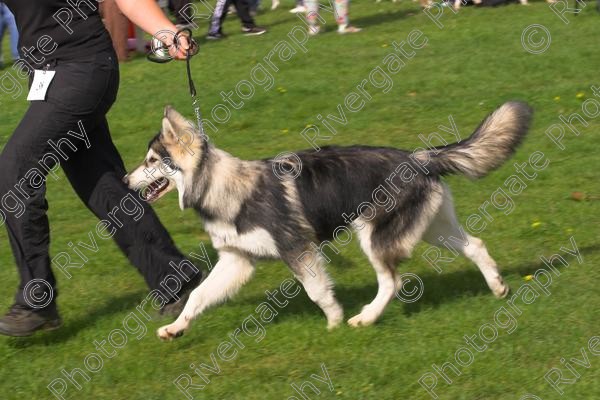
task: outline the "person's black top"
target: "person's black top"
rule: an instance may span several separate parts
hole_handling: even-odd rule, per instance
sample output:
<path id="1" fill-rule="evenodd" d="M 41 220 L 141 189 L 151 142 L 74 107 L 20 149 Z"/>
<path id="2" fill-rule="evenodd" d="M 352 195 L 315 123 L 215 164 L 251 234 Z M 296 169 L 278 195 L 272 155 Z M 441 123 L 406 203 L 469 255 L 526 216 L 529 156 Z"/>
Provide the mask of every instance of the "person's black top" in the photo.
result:
<path id="1" fill-rule="evenodd" d="M 103 24 L 98 11 L 98 1 L 92 0 L 2 0 L 14 14 L 19 33 L 19 52 L 22 58 L 35 68 L 41 68 L 51 61 L 75 61 L 84 59 L 106 50 L 113 51 L 110 37 Z"/>

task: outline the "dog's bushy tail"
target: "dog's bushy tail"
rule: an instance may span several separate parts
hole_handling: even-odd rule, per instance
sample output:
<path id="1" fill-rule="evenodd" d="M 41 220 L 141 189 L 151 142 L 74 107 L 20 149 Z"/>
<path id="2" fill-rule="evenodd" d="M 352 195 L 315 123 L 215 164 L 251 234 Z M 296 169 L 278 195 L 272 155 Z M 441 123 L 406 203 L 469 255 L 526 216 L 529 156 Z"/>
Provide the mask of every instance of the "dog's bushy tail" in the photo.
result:
<path id="1" fill-rule="evenodd" d="M 415 153 L 415 157 L 424 163 L 428 158 L 429 162 L 426 167 L 434 174 L 444 175 L 454 173 L 460 173 L 472 178 L 482 177 L 503 164 L 515 151 L 527 132 L 532 118 L 533 110 L 524 102 L 506 102 L 486 118 L 469 138 L 460 142 Z"/>

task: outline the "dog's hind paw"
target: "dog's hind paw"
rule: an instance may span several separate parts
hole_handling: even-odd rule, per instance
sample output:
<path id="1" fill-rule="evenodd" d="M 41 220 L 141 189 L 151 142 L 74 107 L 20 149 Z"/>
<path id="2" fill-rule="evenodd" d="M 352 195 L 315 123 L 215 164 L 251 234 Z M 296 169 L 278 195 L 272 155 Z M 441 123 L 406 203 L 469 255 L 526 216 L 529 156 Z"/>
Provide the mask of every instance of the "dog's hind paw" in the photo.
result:
<path id="1" fill-rule="evenodd" d="M 490 285 L 490 287 L 493 293 L 496 298 L 501 299 L 506 298 L 509 293 L 510 290 L 509 285 L 506 284 L 502 278 L 503 277 L 497 277 Z"/>
<path id="2" fill-rule="evenodd" d="M 361 313 L 351 318 L 347 321 L 348 325 L 355 327 L 372 325 L 375 321 L 376 319 L 377 318 L 372 316 L 367 313 L 361 312 Z"/>
<path id="3" fill-rule="evenodd" d="M 330 331 L 334 329 L 340 325 L 343 320 L 344 316 L 343 308 L 336 301 L 332 306 L 326 309 L 327 323 L 328 321 L 327 328 Z"/>
<path id="4" fill-rule="evenodd" d="M 497 297 L 499 299 L 503 299 L 507 297 L 510 291 L 510 287 L 506 284 L 503 284 L 502 286 L 493 292 L 496 298 Z"/>
<path id="5" fill-rule="evenodd" d="M 327 326 L 327 330 L 330 331 L 334 330 L 335 329 L 340 326 L 342 319 L 340 318 L 339 320 L 331 321 L 328 322 Z"/>
<path id="6" fill-rule="evenodd" d="M 157 330 L 157 336 L 163 341 L 170 341 L 179 337 L 183 336 L 184 332 L 183 330 L 178 331 L 174 332 L 169 331 L 169 326 L 163 326 Z"/>

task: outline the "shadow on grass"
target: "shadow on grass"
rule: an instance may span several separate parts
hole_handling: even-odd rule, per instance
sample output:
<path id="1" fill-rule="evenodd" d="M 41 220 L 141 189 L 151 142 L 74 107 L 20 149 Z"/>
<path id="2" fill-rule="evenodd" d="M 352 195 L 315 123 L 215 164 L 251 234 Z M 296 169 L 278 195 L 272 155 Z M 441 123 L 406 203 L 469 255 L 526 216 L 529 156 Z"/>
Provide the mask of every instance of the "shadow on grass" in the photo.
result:
<path id="1" fill-rule="evenodd" d="M 372 14 L 364 17 L 360 17 L 355 19 L 351 17 L 351 24 L 356 26 L 362 28 L 384 24 L 391 22 L 397 21 L 405 18 L 419 13 L 421 9 L 408 10 L 404 9 L 393 12 Z"/>
<path id="2" fill-rule="evenodd" d="M 465 259 L 464 268 L 458 271 L 438 273 L 432 272 L 419 274 L 425 289 L 421 298 L 412 303 L 404 303 L 403 314 L 409 316 L 418 313 L 422 310 L 448 303 L 460 298 L 484 295 L 493 296 L 479 270 Z M 68 321 L 61 329 L 25 338 L 11 338 L 9 346 L 15 348 L 25 348 L 36 345 L 50 345 L 65 342 L 84 329 L 94 326 L 96 321 L 117 313 L 133 309 L 138 304 L 145 293 L 140 292 L 128 294 L 108 299 L 101 307 L 93 309 L 82 318 Z M 378 290 L 374 280 L 363 285 L 352 287 L 339 286 L 335 288 L 336 297 L 344 307 L 346 319 L 360 312 L 362 306 L 371 302 Z M 301 316 L 312 318 L 316 315 L 325 318 L 318 306 L 311 301 L 303 290 L 282 309 L 270 324 L 276 324 L 291 318 Z M 540 268 L 546 268 L 541 259 L 503 269 L 503 275 L 515 274 L 523 276 L 533 274 Z M 353 267 L 355 263 L 341 255 L 331 253 L 333 267 L 346 269 Z M 579 249 L 583 255 L 600 252 L 600 243 Z M 268 299 L 261 295 L 245 300 L 244 304 L 258 305 Z M 215 252 L 210 245 L 206 247 L 214 266 L 216 262 Z M 568 262 L 572 266 L 574 258 L 569 258 Z M 397 270 L 402 273 L 402 266 Z M 559 269 L 566 268 L 559 265 Z"/>
<path id="3" fill-rule="evenodd" d="M 458 298 L 482 296 L 493 296 L 482 275 L 475 265 L 464 259 L 464 268 L 458 271 L 438 273 L 432 271 L 419 274 L 425 289 L 421 298 L 412 303 L 405 303 L 403 309 L 404 315 L 409 316 L 416 314 L 425 309 L 435 308 L 442 304 L 450 303 Z M 337 298 L 345 310 L 345 317 L 348 318 L 360 312 L 362 306 L 371 302 L 377 293 L 377 286 L 374 279 L 360 286 L 350 287 L 337 286 L 334 290 Z M 279 313 L 272 323 L 278 323 L 288 318 L 300 316 L 324 316 L 320 308 L 309 299 L 303 291 Z M 503 276 L 515 274 L 522 276 L 531 275 L 541 268 L 546 268 L 541 259 L 534 261 L 510 267 L 504 268 L 502 272 Z M 600 244 L 579 248 L 582 255 L 600 252 Z M 332 262 L 336 265 L 352 265 L 352 263 L 339 255 L 332 254 Z M 244 303 L 257 305 L 267 300 L 264 296 L 256 296 L 245 301 Z M 568 262 L 572 266 L 574 258 L 569 258 Z M 401 265 L 398 269 L 399 274 L 404 272 Z M 401 301 L 395 297 L 393 301 Z M 565 269 L 559 265 L 559 269 Z M 406 289 L 411 290 L 412 286 Z M 512 288 L 513 293 L 516 288 Z"/>
<path id="4" fill-rule="evenodd" d="M 82 330 L 92 328 L 101 320 L 108 316 L 129 310 L 134 311 L 136 307 L 144 296 L 143 292 L 137 293 L 130 293 L 121 296 L 108 298 L 104 304 L 97 308 L 90 309 L 82 318 L 66 320 L 61 328 L 54 331 L 37 333 L 32 336 L 20 338 L 11 338 L 9 346 L 15 348 L 25 348 L 38 345 L 51 345 L 66 342 L 76 335 Z"/>
<path id="5" fill-rule="evenodd" d="M 438 305 L 451 302 L 456 299 L 467 296 L 492 295 L 481 274 L 478 270 L 465 270 L 453 273 L 435 274 L 428 274 L 420 276 L 424 284 L 425 289 L 421 298 L 413 303 L 404 303 L 403 313 L 408 316 Z M 351 287 L 338 286 L 334 289 L 336 297 L 344 309 L 346 319 L 359 313 L 363 306 L 371 302 L 376 295 L 378 287 L 375 279 L 362 285 Z M 317 315 L 325 318 L 320 308 L 309 299 L 303 290 L 292 302 L 283 309 L 275 319 L 274 323 L 282 321 L 289 317 L 296 317 L 300 315 L 313 316 Z M 249 299 L 248 303 L 258 304 L 267 300 L 258 296 L 254 299 Z M 401 301 L 395 297 L 392 301 Z"/>

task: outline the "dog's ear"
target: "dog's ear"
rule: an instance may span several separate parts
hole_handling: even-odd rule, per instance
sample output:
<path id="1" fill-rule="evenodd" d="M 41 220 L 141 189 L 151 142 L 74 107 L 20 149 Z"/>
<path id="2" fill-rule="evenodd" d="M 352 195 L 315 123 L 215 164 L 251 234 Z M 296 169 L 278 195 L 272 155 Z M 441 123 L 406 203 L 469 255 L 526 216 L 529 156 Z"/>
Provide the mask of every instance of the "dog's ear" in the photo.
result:
<path id="1" fill-rule="evenodd" d="M 181 128 L 187 125 L 189 125 L 189 123 L 186 118 L 176 111 L 172 106 L 168 105 L 167 105 L 164 110 L 164 119 L 166 119 L 170 121 L 172 125 L 176 128 Z"/>
<path id="2" fill-rule="evenodd" d="M 203 141 L 198 139 L 198 131 L 193 124 L 185 118 L 170 106 L 166 106 L 164 110 L 164 116 L 162 121 L 161 140 L 165 146 L 172 148 L 173 150 L 178 149 L 181 154 L 186 153 L 192 155 L 201 153 L 202 149 Z"/>
<path id="3" fill-rule="evenodd" d="M 187 120 L 172 107 L 169 105 L 167 105 L 164 110 L 164 116 L 162 122 L 162 133 L 165 138 L 174 141 L 178 141 L 181 134 L 187 130 L 189 130 L 190 124 Z"/>
<path id="4" fill-rule="evenodd" d="M 177 120 L 181 120 L 185 121 L 185 118 L 179 113 L 170 105 L 166 105 L 164 109 L 164 117 L 175 121 Z"/>
<path id="5" fill-rule="evenodd" d="M 175 140 L 177 139 L 177 135 L 175 131 L 175 129 L 170 120 L 165 116 L 162 121 L 162 126 L 161 135 L 162 135 L 164 139 L 166 139 L 170 141 Z"/>

